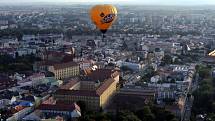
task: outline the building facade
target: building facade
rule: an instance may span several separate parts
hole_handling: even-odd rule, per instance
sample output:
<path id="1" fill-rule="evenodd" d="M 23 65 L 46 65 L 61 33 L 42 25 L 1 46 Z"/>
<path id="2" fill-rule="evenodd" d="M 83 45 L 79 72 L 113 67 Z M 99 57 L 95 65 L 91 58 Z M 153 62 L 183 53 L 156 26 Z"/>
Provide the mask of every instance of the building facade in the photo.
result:
<path id="1" fill-rule="evenodd" d="M 74 120 L 79 117 L 81 117 L 81 112 L 80 107 L 76 104 L 75 103 L 68 105 L 69 104 L 64 104 L 60 103 L 62 104 L 54 104 L 56 105 L 48 104 L 41 104 L 37 109 L 41 111 L 41 113 L 47 116 L 53 117 L 54 116 L 66 116 L 65 119 L 68 118 L 70 118 L 67 120 Z"/>
<path id="2" fill-rule="evenodd" d="M 77 63 L 73 62 L 69 62 L 67 63 L 54 64 L 54 65 L 48 67 L 48 71 L 49 71 L 53 73 L 54 73 L 56 79 L 61 79 L 68 78 L 70 77 L 79 75 L 80 73 L 79 65 Z"/>
<path id="3" fill-rule="evenodd" d="M 85 102 L 87 109 L 92 110 L 98 111 L 99 110 L 102 108 L 105 108 L 109 103 L 111 99 L 115 93 L 117 88 L 117 85 L 119 81 L 119 73 L 115 71 L 115 72 L 110 70 L 109 72 L 113 73 L 109 76 L 106 75 L 106 77 L 109 77 L 103 80 L 102 79 L 101 72 L 103 75 L 107 74 L 108 70 L 97 70 L 99 71 L 95 71 L 88 75 L 88 80 L 85 79 L 75 80 L 70 81 L 69 83 L 65 85 L 60 89 L 55 92 L 54 97 L 58 102 L 62 102 L 71 103 L 82 101 Z M 95 76 L 98 74 L 99 74 L 99 76 Z M 102 73 L 104 72 L 106 72 L 106 73 Z M 100 79 L 100 81 L 97 80 Z"/>

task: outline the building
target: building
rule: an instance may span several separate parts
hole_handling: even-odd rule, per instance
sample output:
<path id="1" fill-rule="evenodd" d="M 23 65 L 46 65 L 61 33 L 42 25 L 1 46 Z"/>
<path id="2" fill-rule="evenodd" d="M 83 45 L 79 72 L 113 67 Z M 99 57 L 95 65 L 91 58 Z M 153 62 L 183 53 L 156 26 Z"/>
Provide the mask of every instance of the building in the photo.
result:
<path id="1" fill-rule="evenodd" d="M 32 54 L 36 54 L 36 49 L 32 48 L 19 48 L 19 50 L 18 48 L 14 54 L 14 57 L 16 57 L 16 53 L 18 56 L 23 56 Z"/>
<path id="2" fill-rule="evenodd" d="M 0 40 L 0 48 L 17 48 L 19 46 L 19 42 L 17 38 L 13 37 L 1 37 Z"/>
<path id="3" fill-rule="evenodd" d="M 201 60 L 204 64 L 211 65 L 213 65 L 211 66 L 215 65 L 215 57 L 213 56 L 207 56 L 201 59 Z"/>
<path id="4" fill-rule="evenodd" d="M 0 75 L 0 90 L 8 89 L 9 88 L 17 85 L 17 81 L 15 80 L 10 79 L 8 76 L 4 75 Z"/>
<path id="5" fill-rule="evenodd" d="M 84 101 L 86 105 L 87 109 L 91 110 L 95 110 L 97 111 L 101 108 L 105 108 L 109 103 L 113 95 L 115 94 L 116 90 L 117 84 L 119 81 L 119 73 L 116 71 L 111 70 L 107 69 L 98 69 L 100 70 L 96 70 L 92 71 L 83 77 L 78 80 L 73 80 L 68 83 L 69 84 L 64 85 L 61 89 L 57 90 L 53 97 L 55 97 L 57 101 L 69 103 L 72 103 L 80 101 Z"/>
<path id="6" fill-rule="evenodd" d="M 119 67 L 123 67 L 123 66 L 127 67 L 132 70 L 135 71 L 139 71 L 145 67 L 145 64 L 141 63 L 125 62 L 120 60 L 120 61 L 117 62 L 117 64 Z"/>
<path id="7" fill-rule="evenodd" d="M 128 110 L 132 108 L 132 109 L 137 110 L 141 108 L 144 104 L 148 104 L 155 101 L 156 97 L 156 90 L 153 88 L 144 87 L 138 86 L 127 86 L 125 87 L 120 89 L 117 93 L 115 97 L 114 97 L 112 102 L 111 105 L 108 106 L 108 110 L 111 111 L 115 112 L 117 110 Z"/>
<path id="8" fill-rule="evenodd" d="M 41 61 L 34 63 L 33 68 L 33 70 L 36 72 L 41 72 L 39 71 L 45 72 L 43 71 L 48 71 L 49 66 L 51 66 L 55 64 L 56 64 L 56 62 L 50 61 Z"/>
<path id="9" fill-rule="evenodd" d="M 155 48 L 154 54 L 156 59 L 161 60 L 164 58 L 164 51 L 160 48 Z"/>
<path id="10" fill-rule="evenodd" d="M 92 67 L 93 63 L 92 61 L 88 60 L 84 60 L 78 63 L 80 64 L 80 69 L 83 70 L 87 69 L 91 67 Z"/>
<path id="11" fill-rule="evenodd" d="M 18 83 L 19 87 L 30 86 L 37 87 L 39 85 L 43 85 L 41 84 L 55 86 L 60 86 L 63 82 L 62 80 L 58 80 L 53 77 L 45 77 L 45 74 L 43 73 L 35 73 L 32 75 L 27 77 L 27 78 L 19 80 Z"/>
<path id="12" fill-rule="evenodd" d="M 50 116 L 54 117 L 52 116 L 58 117 L 56 116 L 61 116 L 65 118 L 65 119 L 69 119 L 72 120 L 76 118 L 81 117 L 81 112 L 80 107 L 76 104 L 75 103 L 71 104 L 65 104 L 62 103 L 58 104 L 42 104 L 36 109 L 40 111 L 41 111 L 42 115 Z M 47 119 L 50 117 L 45 118 Z"/>
<path id="13" fill-rule="evenodd" d="M 8 23 L 9 25 L 8 20 L 0 20 L 0 30 L 3 30 L 8 28 Z"/>
<path id="14" fill-rule="evenodd" d="M 10 117 L 6 120 L 8 121 L 15 121 L 20 120 L 26 115 L 33 111 L 33 107 L 27 107 L 23 109 L 22 110 L 15 113 Z"/>
<path id="15" fill-rule="evenodd" d="M 30 76 L 25 79 L 27 83 L 27 79 L 28 80 L 32 82 L 32 86 L 35 86 L 39 84 L 41 80 L 43 80 L 45 77 L 46 76 L 42 73 L 34 73 L 34 74 Z"/>
<path id="16" fill-rule="evenodd" d="M 74 76 L 76 76 L 80 74 L 79 65 L 77 63 L 73 62 L 69 62 L 67 63 L 61 63 L 52 65 L 48 67 L 48 71 L 49 71 L 53 73 L 54 73 L 56 79 L 61 79 L 68 78 Z"/>

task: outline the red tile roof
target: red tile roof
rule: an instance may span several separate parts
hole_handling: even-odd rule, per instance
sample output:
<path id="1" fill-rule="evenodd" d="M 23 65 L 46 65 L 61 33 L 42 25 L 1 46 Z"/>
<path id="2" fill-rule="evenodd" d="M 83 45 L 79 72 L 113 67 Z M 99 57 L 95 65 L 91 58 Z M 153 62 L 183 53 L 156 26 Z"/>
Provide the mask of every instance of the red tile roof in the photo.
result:
<path id="1" fill-rule="evenodd" d="M 101 84 L 101 85 L 96 91 L 96 92 L 98 95 L 102 95 L 105 91 L 106 90 L 110 87 L 111 84 L 115 82 L 116 81 L 112 78 L 109 79 L 103 82 L 105 83 Z"/>
<path id="2" fill-rule="evenodd" d="M 93 81 L 99 81 L 97 80 L 104 81 L 106 79 L 113 78 L 117 76 L 118 75 L 120 74 L 116 71 L 109 69 L 97 69 L 99 70 L 91 71 L 91 73 L 88 72 L 86 76 L 88 76 L 86 77 Z"/>
<path id="3" fill-rule="evenodd" d="M 79 65 L 75 62 L 70 62 L 66 63 L 61 63 L 53 65 L 54 67 L 54 69 L 59 70 L 57 69 L 62 69 L 75 66 L 77 66 Z"/>
<path id="4" fill-rule="evenodd" d="M 47 54 L 49 55 L 51 55 L 57 57 L 61 57 L 66 55 L 67 54 L 63 52 L 53 51 L 48 51 Z M 46 56 L 46 53 L 44 53 L 45 54 Z"/>
<path id="5" fill-rule="evenodd" d="M 62 60 L 62 62 L 72 62 L 74 57 L 72 56 L 74 55 L 65 55 Z"/>
<path id="6" fill-rule="evenodd" d="M 69 89 L 79 82 L 79 80 L 75 80 L 77 79 L 73 80 L 72 80 L 67 83 L 67 84 L 61 86 L 60 89 L 67 89 L 68 90 Z"/>
<path id="7" fill-rule="evenodd" d="M 76 80 L 74 80 L 65 85 L 61 87 L 61 89 L 56 91 L 56 94 L 59 95 L 67 95 L 84 96 L 91 96 L 96 97 L 101 95 L 105 92 L 104 91 L 108 89 L 110 85 L 114 83 L 116 81 L 111 77 L 117 76 L 119 74 L 116 70 L 115 72 L 109 69 L 102 69 L 94 71 L 89 75 L 86 77 L 89 77 L 92 81 L 96 81 L 99 80 L 103 81 L 101 85 L 99 86 L 97 90 L 93 91 L 87 90 L 69 90 L 69 88 L 70 88 L 77 83 L 79 82 Z M 84 81 L 83 78 L 82 80 Z"/>

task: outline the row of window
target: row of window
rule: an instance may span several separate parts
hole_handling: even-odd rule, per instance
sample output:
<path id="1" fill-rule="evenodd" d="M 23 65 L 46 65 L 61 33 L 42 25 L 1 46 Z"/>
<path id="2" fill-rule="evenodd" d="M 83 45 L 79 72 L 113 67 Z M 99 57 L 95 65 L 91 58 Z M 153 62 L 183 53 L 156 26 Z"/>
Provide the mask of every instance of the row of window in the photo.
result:
<path id="1" fill-rule="evenodd" d="M 56 76 L 74 76 L 80 74 L 77 72 L 74 72 L 70 73 L 56 73 Z"/>
<path id="2" fill-rule="evenodd" d="M 56 73 L 55 76 L 57 79 L 61 79 L 73 76 L 79 75 L 79 72 L 74 72 L 76 73 L 72 72 L 74 73 L 59 73 L 61 74 Z"/>
<path id="3" fill-rule="evenodd" d="M 75 69 L 67 71 L 65 70 L 57 70 L 56 73 L 66 73 L 79 72 L 79 70 Z"/>

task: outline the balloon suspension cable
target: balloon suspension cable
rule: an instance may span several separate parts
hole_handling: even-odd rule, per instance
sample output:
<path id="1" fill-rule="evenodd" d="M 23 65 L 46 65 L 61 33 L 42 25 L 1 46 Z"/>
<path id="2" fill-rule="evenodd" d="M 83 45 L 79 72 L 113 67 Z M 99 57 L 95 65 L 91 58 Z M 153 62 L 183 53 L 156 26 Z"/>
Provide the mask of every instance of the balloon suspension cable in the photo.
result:
<path id="1" fill-rule="evenodd" d="M 105 34 L 103 32 L 102 36 L 102 40 L 104 43 Z"/>

